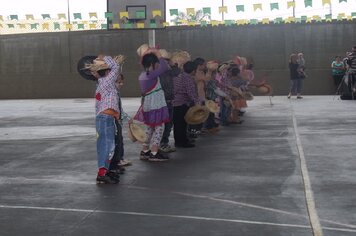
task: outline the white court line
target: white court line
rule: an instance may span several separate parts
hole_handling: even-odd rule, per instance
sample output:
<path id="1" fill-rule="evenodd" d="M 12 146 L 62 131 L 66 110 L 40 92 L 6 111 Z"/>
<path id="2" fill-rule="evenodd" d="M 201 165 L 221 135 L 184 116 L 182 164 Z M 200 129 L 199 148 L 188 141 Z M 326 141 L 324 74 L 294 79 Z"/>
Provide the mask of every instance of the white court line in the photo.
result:
<path id="1" fill-rule="evenodd" d="M 304 185 L 306 201 L 307 209 L 309 213 L 309 217 L 314 236 L 323 236 L 323 233 L 315 205 L 314 197 L 313 192 L 311 187 L 311 183 L 307 166 L 303 148 L 298 130 L 296 118 L 294 112 L 292 105 L 291 106 L 292 116 L 295 135 L 296 139 L 297 147 L 299 154 L 300 163 L 301 167 L 301 171 Z"/>
<path id="2" fill-rule="evenodd" d="M 123 184 L 119 185 L 131 189 L 143 190 L 148 191 L 153 191 L 167 193 L 179 195 L 189 197 L 203 199 L 219 202 L 225 203 L 251 208 L 282 214 L 293 216 L 300 218 L 308 218 L 308 216 L 303 215 L 296 213 L 286 211 L 257 205 L 219 198 L 209 196 L 193 194 L 181 192 L 172 191 L 168 190 L 157 189 L 146 187 L 129 185 Z M 10 183 L 11 184 L 13 180 L 23 183 L 27 181 L 30 182 L 38 182 L 42 183 L 46 182 L 50 183 L 66 183 L 75 184 L 92 185 L 96 185 L 96 183 L 92 181 L 76 181 L 70 180 L 48 179 L 36 179 L 32 178 L 32 179 L 22 177 L 8 178 L 5 179 L 7 180 L 1 180 L 5 178 L 0 177 L 0 183 Z M 356 225 L 352 225 L 338 222 L 329 220 L 325 220 L 321 219 L 321 221 L 339 226 L 341 226 L 356 229 Z M 9 182 L 5 181 L 10 180 Z"/>
<path id="3" fill-rule="evenodd" d="M 257 225 L 261 225 L 276 226 L 294 228 L 299 228 L 310 229 L 309 225 L 286 224 L 267 222 L 257 221 L 239 220 L 235 219 L 215 218 L 194 216 L 182 215 L 161 214 L 149 213 L 138 212 L 116 211 L 108 211 L 85 209 L 66 208 L 44 207 L 24 206 L 4 205 L 0 205 L 0 208 L 9 209 L 35 210 L 55 211 L 70 212 L 96 213 L 107 214 L 114 214 L 127 215 L 138 216 L 157 217 L 176 218 L 197 220 L 212 221 L 222 222 L 237 223 Z M 335 231 L 352 232 L 356 232 L 356 229 L 349 229 L 337 228 L 325 227 L 325 229 Z"/>

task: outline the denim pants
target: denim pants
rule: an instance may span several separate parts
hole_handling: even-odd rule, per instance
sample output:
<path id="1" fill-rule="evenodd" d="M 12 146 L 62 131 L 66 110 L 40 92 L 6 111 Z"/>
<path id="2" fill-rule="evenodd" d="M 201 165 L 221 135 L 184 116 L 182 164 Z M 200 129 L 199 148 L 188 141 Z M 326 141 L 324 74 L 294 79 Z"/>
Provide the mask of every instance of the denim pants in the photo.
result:
<path id="1" fill-rule="evenodd" d="M 166 123 L 165 122 L 165 126 L 164 131 L 162 136 L 161 145 L 165 145 L 169 143 L 169 138 L 173 125 L 173 106 L 171 102 L 167 101 L 167 105 L 169 114 L 170 121 Z"/>
<path id="2" fill-rule="evenodd" d="M 290 90 L 291 94 L 298 93 L 296 94 L 300 94 L 302 90 L 303 84 L 303 79 L 294 79 L 296 80 L 291 80 L 291 88 Z"/>
<path id="3" fill-rule="evenodd" d="M 110 170 L 115 170 L 120 161 L 124 159 L 123 157 L 124 155 L 124 148 L 122 132 L 122 127 L 119 121 L 115 119 L 115 149 L 113 157 L 110 163 L 109 171 Z"/>
<path id="4" fill-rule="evenodd" d="M 224 99 L 221 99 L 220 104 L 220 121 L 221 125 L 228 125 L 229 123 L 229 117 L 231 113 L 231 107 L 226 106 L 224 102 L 223 103 Z"/>
<path id="5" fill-rule="evenodd" d="M 215 128 L 219 126 L 215 121 L 215 114 L 210 112 L 208 118 L 205 123 L 205 127 L 206 129 L 210 129 Z"/>
<path id="6" fill-rule="evenodd" d="M 97 143 L 97 154 L 98 168 L 104 168 L 109 169 L 110 163 L 112 158 L 113 158 L 115 150 L 115 132 L 116 134 L 115 125 L 115 118 L 112 116 L 104 114 L 100 114 L 96 116 L 96 121 Z"/>

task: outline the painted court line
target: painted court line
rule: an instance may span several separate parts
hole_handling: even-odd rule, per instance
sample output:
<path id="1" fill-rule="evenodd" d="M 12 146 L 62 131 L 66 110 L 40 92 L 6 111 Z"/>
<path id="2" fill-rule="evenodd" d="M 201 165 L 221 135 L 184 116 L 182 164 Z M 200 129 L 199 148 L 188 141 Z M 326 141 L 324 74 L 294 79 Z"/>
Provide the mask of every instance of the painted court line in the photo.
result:
<path id="1" fill-rule="evenodd" d="M 44 207 L 24 206 L 4 205 L 0 205 L 0 208 L 9 209 L 34 210 L 54 211 L 69 212 L 97 213 L 104 214 L 115 214 L 136 216 L 151 217 L 155 217 L 176 218 L 194 220 L 210 221 L 223 222 L 236 223 L 258 225 L 264 225 L 281 227 L 310 229 L 309 225 L 285 224 L 268 222 L 243 220 L 233 219 L 215 218 L 194 216 L 182 215 L 161 214 L 138 212 L 114 211 L 108 211 L 85 209 L 66 208 Z M 352 232 L 356 232 L 356 229 L 351 229 L 335 228 L 327 227 L 324 229 L 335 231 Z"/>
<path id="2" fill-rule="evenodd" d="M 292 106 L 291 106 L 293 125 L 296 139 L 297 149 L 298 149 L 302 176 L 304 185 L 305 193 L 307 208 L 309 215 L 309 217 L 314 236 L 323 236 L 323 233 L 315 205 L 314 197 L 311 185 L 311 183 L 304 153 L 303 147 L 301 142 L 296 119 L 294 111 Z"/>

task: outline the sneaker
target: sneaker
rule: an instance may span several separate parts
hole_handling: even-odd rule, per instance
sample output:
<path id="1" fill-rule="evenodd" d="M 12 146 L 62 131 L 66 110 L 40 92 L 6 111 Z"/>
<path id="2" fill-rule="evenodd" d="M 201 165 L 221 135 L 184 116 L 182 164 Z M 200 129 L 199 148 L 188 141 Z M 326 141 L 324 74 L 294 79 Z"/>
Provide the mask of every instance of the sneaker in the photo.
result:
<path id="1" fill-rule="evenodd" d="M 115 178 L 110 177 L 107 173 L 106 175 L 102 176 L 100 176 L 98 175 L 96 179 L 96 183 L 99 184 L 116 184 L 120 181 Z"/>
<path id="2" fill-rule="evenodd" d="M 108 176 L 112 179 L 118 182 L 120 181 L 120 170 L 112 170 L 108 171 L 106 175 Z"/>
<path id="3" fill-rule="evenodd" d="M 127 166 L 131 166 L 132 164 L 132 162 L 128 160 L 120 160 L 120 163 L 119 161 L 118 166 L 122 166 L 120 167 Z"/>
<path id="4" fill-rule="evenodd" d="M 151 152 L 150 150 L 146 152 L 142 151 L 140 153 L 140 160 L 148 160 L 150 156 Z"/>
<path id="5" fill-rule="evenodd" d="M 168 161 L 169 159 L 169 157 L 159 152 L 157 152 L 154 156 L 151 152 L 150 154 L 150 157 L 147 159 L 151 162 L 157 162 Z"/>
<path id="6" fill-rule="evenodd" d="M 165 144 L 160 147 L 160 151 L 164 152 L 165 153 L 175 152 L 176 150 L 176 148 L 169 145 L 169 144 Z"/>
<path id="7" fill-rule="evenodd" d="M 291 93 L 289 93 L 287 97 L 289 100 L 291 97 Z"/>
<path id="8" fill-rule="evenodd" d="M 302 99 L 304 97 L 300 96 L 297 96 L 297 99 Z"/>

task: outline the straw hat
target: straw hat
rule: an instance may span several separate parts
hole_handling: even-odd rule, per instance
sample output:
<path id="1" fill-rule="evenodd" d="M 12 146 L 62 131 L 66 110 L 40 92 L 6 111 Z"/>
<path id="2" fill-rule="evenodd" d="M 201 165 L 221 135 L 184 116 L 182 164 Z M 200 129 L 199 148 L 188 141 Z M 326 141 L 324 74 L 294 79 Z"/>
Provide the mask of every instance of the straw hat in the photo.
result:
<path id="1" fill-rule="evenodd" d="M 190 54 L 186 51 L 177 51 L 172 54 L 171 61 L 173 64 L 177 64 L 180 68 L 187 62 L 191 60 L 191 58 Z"/>
<path id="2" fill-rule="evenodd" d="M 137 52 L 138 56 L 142 57 L 147 50 L 149 49 L 149 45 L 147 44 L 142 44 L 137 50 Z"/>
<path id="3" fill-rule="evenodd" d="M 130 138 L 130 134 L 129 133 L 129 138 L 132 140 L 136 139 L 138 141 L 143 143 L 146 142 L 147 138 L 145 131 L 145 129 L 140 125 L 135 123 L 131 123 L 130 125 L 129 123 L 129 130 L 131 134 L 133 137 L 133 139 Z"/>
<path id="4" fill-rule="evenodd" d="M 257 88 L 258 92 L 264 95 L 271 95 L 273 92 L 273 90 L 271 86 L 267 84 L 264 84 L 262 85 Z"/>
<path id="5" fill-rule="evenodd" d="M 238 97 L 242 97 L 244 96 L 243 93 L 240 88 L 233 87 L 229 87 L 230 91 L 230 94 L 233 96 Z"/>
<path id="6" fill-rule="evenodd" d="M 172 58 L 171 57 L 170 53 L 166 50 L 164 49 L 159 49 L 159 52 L 163 58 L 168 59 Z"/>
<path id="7" fill-rule="evenodd" d="M 130 128 L 128 130 L 128 137 L 132 142 L 136 142 L 137 140 L 133 135 Z"/>
<path id="8" fill-rule="evenodd" d="M 192 125 L 196 124 L 200 124 L 206 121 L 209 115 L 209 110 L 206 106 L 196 105 L 194 106 L 189 108 L 184 118 L 187 123 Z"/>
<path id="9" fill-rule="evenodd" d="M 208 70 L 213 71 L 217 70 L 219 65 L 218 62 L 214 61 L 208 61 L 206 65 L 208 69 Z"/>
<path id="10" fill-rule="evenodd" d="M 215 102 L 211 100 L 207 100 L 205 103 L 206 107 L 208 108 L 210 112 L 215 113 L 219 112 L 220 109 L 219 108 L 218 104 Z"/>
<path id="11" fill-rule="evenodd" d="M 77 66 L 77 70 L 80 75 L 85 79 L 90 80 L 96 80 L 96 79 L 93 75 L 90 70 L 86 68 L 86 65 L 90 64 L 94 63 L 92 62 L 98 57 L 96 56 L 84 56 L 78 61 Z"/>
<path id="12" fill-rule="evenodd" d="M 242 91 L 243 97 L 244 99 L 248 101 L 254 100 L 252 99 L 254 98 L 252 93 L 248 91 L 244 91 L 243 93 Z"/>

